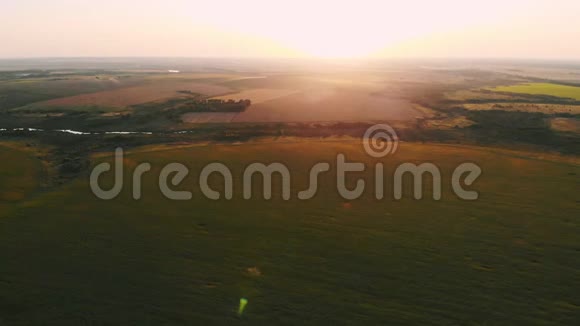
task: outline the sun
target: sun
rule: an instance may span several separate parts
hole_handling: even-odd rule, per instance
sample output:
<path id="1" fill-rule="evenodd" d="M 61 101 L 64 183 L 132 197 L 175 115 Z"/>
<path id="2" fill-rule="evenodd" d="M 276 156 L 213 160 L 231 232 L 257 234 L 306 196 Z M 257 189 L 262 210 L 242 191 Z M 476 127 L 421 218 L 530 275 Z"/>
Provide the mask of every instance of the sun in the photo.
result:
<path id="1" fill-rule="evenodd" d="M 386 44 L 378 44 L 371 39 L 353 38 L 344 37 L 339 39 L 335 39 L 326 35 L 325 37 L 318 37 L 306 38 L 294 45 L 299 51 L 309 56 L 319 58 L 360 58 L 369 56 L 383 48 Z"/>
<path id="2" fill-rule="evenodd" d="M 318 22 L 304 21 L 300 25 L 280 26 L 265 36 L 278 43 L 295 50 L 308 56 L 322 58 L 355 58 L 368 56 L 375 52 L 379 51 L 393 42 L 398 36 L 384 31 L 379 30 L 361 22 L 350 25 L 346 25 L 342 23 L 330 20 L 321 26 L 316 23 Z"/>

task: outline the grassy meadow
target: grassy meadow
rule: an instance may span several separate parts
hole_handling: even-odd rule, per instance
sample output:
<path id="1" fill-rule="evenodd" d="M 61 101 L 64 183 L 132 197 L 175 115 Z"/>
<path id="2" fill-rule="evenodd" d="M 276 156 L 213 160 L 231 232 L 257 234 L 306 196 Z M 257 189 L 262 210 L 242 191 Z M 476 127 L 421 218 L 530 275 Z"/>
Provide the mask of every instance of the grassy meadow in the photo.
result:
<path id="1" fill-rule="evenodd" d="M 565 98 L 570 98 L 575 100 L 580 101 L 580 87 L 549 83 L 527 83 L 523 84 L 507 86 L 503 86 L 492 88 L 491 90 L 499 92 L 503 92 L 521 94 L 544 95 Z"/>
<path id="2" fill-rule="evenodd" d="M 57 188 L 38 191 L 14 201 L 3 203 L 0 225 L 0 324 L 14 325 L 47 324 L 73 325 L 132 324 L 290 325 L 365 324 L 430 325 L 435 324 L 504 325 L 523 324 L 552 325 L 572 324 L 580 312 L 578 297 L 580 256 L 577 190 L 580 172 L 577 160 L 553 155 L 466 146 L 402 143 L 397 153 L 382 160 L 386 168 L 384 185 L 391 185 L 394 168 L 401 162 L 432 162 L 438 165 L 443 177 L 443 199 L 411 200 L 411 190 L 406 187 L 405 198 L 395 202 L 388 186 L 383 201 L 372 196 L 374 163 L 379 162 L 366 156 L 359 141 L 285 141 L 266 143 L 144 146 L 130 150 L 125 157 L 125 183 L 130 184 L 132 170 L 141 162 L 150 162 L 154 168 L 144 176 L 143 197 L 140 201 L 131 200 L 131 189 L 127 186 L 118 198 L 104 203 L 90 194 L 87 175 Z M 246 165 L 255 162 L 285 162 L 292 172 L 292 200 L 280 200 L 280 182 L 275 182 L 273 200 L 241 199 L 241 176 Z M 33 184 L 31 176 L 38 176 L 41 168 L 31 152 L 1 147 L 0 178 L 3 186 Z M 196 185 L 200 170 L 207 163 L 217 161 L 227 164 L 234 176 L 234 199 L 206 200 Z M 333 163 L 337 153 L 344 153 L 350 161 L 366 162 L 367 172 L 352 174 L 347 184 L 353 187 L 356 176 L 365 179 L 368 186 L 362 198 L 350 202 L 338 197 Z M 192 173 L 175 189 L 193 191 L 193 200 L 178 202 L 163 198 L 157 186 L 160 169 L 169 162 L 183 162 Z M 450 191 L 450 176 L 455 166 L 467 160 L 480 164 L 484 173 L 472 187 L 480 193 L 479 201 L 461 201 Z M 318 196 L 308 201 L 296 200 L 296 192 L 307 188 L 309 167 L 320 160 L 330 162 L 333 170 L 321 176 Z M 240 297 L 250 299 L 243 317 L 235 316 Z M 92 164 L 110 160 L 110 152 L 92 155 Z M 216 177 L 209 180 L 218 190 L 222 181 Z"/>
<path id="3" fill-rule="evenodd" d="M 8 143 L 4 144 L 0 143 L 0 156 L 3 162 L 0 165 L 0 180 L 2 180 L 2 187 L 0 190 L 0 205 L 10 202 L 16 202 L 22 200 L 35 191 L 40 186 L 41 180 L 42 164 L 33 156 L 29 152 L 17 149 L 23 145 L 21 144 Z"/>

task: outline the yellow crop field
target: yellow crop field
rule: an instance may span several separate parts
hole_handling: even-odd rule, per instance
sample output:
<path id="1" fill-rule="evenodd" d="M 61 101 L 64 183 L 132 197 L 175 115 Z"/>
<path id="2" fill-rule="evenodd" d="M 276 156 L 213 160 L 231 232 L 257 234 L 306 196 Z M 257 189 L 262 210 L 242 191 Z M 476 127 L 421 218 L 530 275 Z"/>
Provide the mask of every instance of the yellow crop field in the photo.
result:
<path id="1" fill-rule="evenodd" d="M 563 85 L 558 84 L 544 83 L 524 83 L 526 84 L 521 84 L 509 86 L 502 86 L 498 87 L 490 88 L 490 90 L 501 92 L 505 92 L 522 94 L 545 95 L 558 97 L 575 99 L 580 101 L 580 87 Z"/>

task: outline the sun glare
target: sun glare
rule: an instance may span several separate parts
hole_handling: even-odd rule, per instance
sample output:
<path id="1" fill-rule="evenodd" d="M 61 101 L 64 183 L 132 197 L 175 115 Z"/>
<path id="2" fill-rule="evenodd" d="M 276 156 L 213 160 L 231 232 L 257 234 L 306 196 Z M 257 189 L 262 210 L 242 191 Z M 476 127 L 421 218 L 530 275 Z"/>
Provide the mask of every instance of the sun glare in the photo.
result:
<path id="1" fill-rule="evenodd" d="M 436 3 L 412 0 L 406 2 L 378 1 L 363 0 L 359 1 L 331 2 L 327 1 L 307 2 L 298 0 L 289 4 L 276 4 L 254 0 L 235 4 L 229 4 L 230 10 L 217 16 L 201 18 L 208 25 L 226 31 L 262 37 L 280 45 L 302 53 L 307 56 L 324 57 L 362 57 L 372 55 L 399 43 L 427 35 L 465 29 L 475 26 L 495 23 L 502 20 L 505 11 L 495 11 L 496 0 L 486 7 L 475 10 L 463 1 L 443 0 Z M 250 8 L 260 8 L 260 10 L 250 10 Z M 245 17 L 241 22 L 239 17 Z"/>

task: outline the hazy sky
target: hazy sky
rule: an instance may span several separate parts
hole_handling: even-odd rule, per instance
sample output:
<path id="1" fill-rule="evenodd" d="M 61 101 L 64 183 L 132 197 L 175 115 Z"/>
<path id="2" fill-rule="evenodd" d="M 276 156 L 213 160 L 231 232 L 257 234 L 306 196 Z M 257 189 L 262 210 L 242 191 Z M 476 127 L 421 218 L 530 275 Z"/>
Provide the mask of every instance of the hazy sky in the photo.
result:
<path id="1" fill-rule="evenodd" d="M 369 56 L 406 57 L 479 57 L 580 59 L 580 0 L 499 0 L 473 1 L 440 0 L 434 1 L 308 0 L 279 1 L 271 0 L 214 0 L 208 1 L 186 0 L 139 1 L 135 0 L 0 0 L 0 57 L 124 56 L 265 57 L 365 57 Z"/>

